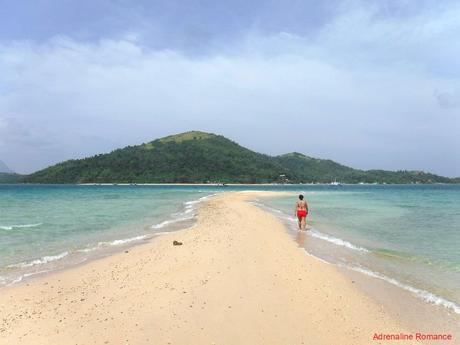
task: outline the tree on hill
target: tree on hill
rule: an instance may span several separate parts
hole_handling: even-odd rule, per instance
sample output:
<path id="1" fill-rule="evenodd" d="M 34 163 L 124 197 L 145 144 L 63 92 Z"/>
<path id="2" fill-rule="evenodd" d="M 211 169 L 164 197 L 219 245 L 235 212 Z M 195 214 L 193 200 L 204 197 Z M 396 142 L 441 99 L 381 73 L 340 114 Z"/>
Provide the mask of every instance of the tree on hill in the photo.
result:
<path id="1" fill-rule="evenodd" d="M 314 158 L 296 152 L 274 157 L 252 151 L 222 136 L 198 131 L 191 131 L 158 139 L 144 144 L 118 149 L 106 154 L 100 154 L 87 158 L 62 162 L 24 177 L 23 182 L 40 183 L 204 183 L 210 182 L 231 183 L 270 183 L 277 182 L 306 183 L 315 182 L 328 183 L 335 180 L 346 183 L 357 183 L 361 182 L 374 183 L 434 183 L 438 182 L 451 183 L 456 181 L 447 178 L 427 173 L 401 171 L 395 172 L 379 170 L 364 171 L 345 166 L 330 160 Z"/>

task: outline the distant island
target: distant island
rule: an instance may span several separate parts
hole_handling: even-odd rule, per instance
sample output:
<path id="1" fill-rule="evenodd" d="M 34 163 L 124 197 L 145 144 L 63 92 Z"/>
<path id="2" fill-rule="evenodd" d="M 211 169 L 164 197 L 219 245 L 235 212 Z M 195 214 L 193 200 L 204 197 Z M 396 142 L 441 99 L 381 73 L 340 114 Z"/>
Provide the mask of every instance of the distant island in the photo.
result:
<path id="1" fill-rule="evenodd" d="M 12 174 L 14 173 L 1 159 L 0 161 L 0 173 L 7 173 Z"/>
<path id="2" fill-rule="evenodd" d="M 249 184 L 260 183 L 330 183 L 335 180 L 344 183 L 384 183 L 391 184 L 428 183 L 460 183 L 460 178 L 450 178 L 420 171 L 408 171 L 360 170 L 345 166 L 330 160 L 313 158 L 297 152 L 293 152 L 278 156 L 270 156 L 252 151 L 222 136 L 198 131 L 191 131 L 158 139 L 144 144 L 118 149 L 106 154 L 99 154 L 88 158 L 65 161 L 28 175 L 4 173 L 0 174 L 0 183 L 120 183 L 245 183 Z"/>
<path id="3" fill-rule="evenodd" d="M 13 171 L 1 160 L 0 161 L 0 183 L 15 183 L 20 182 L 23 177 L 23 176 L 17 174 Z"/>

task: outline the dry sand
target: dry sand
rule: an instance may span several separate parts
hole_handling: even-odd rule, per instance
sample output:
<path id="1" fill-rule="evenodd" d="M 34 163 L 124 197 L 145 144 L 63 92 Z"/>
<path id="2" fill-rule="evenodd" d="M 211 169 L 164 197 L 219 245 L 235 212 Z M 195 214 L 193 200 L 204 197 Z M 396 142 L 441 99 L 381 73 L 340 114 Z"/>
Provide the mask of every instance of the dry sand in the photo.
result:
<path id="1" fill-rule="evenodd" d="M 0 344 L 235 344 L 381 344 L 372 340 L 374 333 L 397 333 L 403 329 L 381 307 L 356 289 L 355 284 L 332 266 L 311 257 L 298 247 L 275 217 L 246 202 L 254 193 L 224 193 L 203 203 L 200 207 L 197 225 L 193 228 L 158 237 L 150 242 L 87 264 L 50 274 L 24 284 L 0 290 Z M 183 242 L 183 246 L 172 246 L 173 239 Z M 381 343 L 415 344 L 415 342 L 393 342 L 385 341 Z"/>

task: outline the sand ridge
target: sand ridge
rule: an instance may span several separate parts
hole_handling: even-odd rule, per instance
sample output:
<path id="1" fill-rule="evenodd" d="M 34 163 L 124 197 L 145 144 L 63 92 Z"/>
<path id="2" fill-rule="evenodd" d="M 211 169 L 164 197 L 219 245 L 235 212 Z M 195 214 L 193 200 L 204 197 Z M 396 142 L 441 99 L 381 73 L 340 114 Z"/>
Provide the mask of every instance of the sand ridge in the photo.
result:
<path id="1" fill-rule="evenodd" d="M 165 235 L 121 253 L 39 278 L 26 284 L 4 289 L 0 291 L 0 344 L 252 344 L 381 344 L 372 340 L 374 333 L 397 333 L 405 331 L 382 308 L 357 290 L 351 280 L 340 273 L 334 267 L 305 254 L 286 233 L 282 225 L 275 217 L 247 202 L 252 197 L 269 195 L 264 193 L 231 192 L 217 195 L 200 204 L 197 225 L 193 228 Z M 182 246 L 172 246 L 173 239 L 182 242 Z"/>

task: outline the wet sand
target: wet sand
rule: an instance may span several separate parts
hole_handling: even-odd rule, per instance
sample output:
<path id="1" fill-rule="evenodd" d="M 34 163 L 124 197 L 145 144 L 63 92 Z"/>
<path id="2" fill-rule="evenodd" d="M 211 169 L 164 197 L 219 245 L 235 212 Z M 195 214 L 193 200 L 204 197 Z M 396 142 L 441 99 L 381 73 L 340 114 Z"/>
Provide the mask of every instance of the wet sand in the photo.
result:
<path id="1" fill-rule="evenodd" d="M 32 281 L 0 290 L 0 344 L 241 344 L 414 344 L 414 341 L 373 341 L 374 333 L 411 333 L 402 327 L 399 321 L 359 289 L 351 278 L 332 266 L 305 254 L 285 231 L 282 224 L 273 216 L 246 202 L 256 194 L 266 196 L 269 192 L 232 192 L 218 195 L 200 204 L 197 224 L 194 228 L 168 234 L 120 253 L 38 278 Z M 183 245 L 173 246 L 173 240 L 181 241 Z"/>

